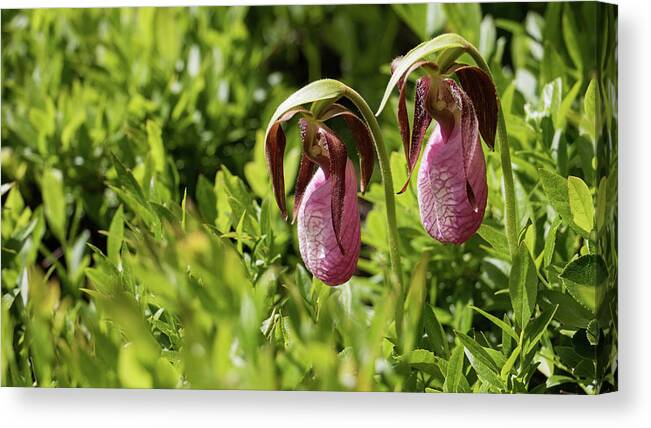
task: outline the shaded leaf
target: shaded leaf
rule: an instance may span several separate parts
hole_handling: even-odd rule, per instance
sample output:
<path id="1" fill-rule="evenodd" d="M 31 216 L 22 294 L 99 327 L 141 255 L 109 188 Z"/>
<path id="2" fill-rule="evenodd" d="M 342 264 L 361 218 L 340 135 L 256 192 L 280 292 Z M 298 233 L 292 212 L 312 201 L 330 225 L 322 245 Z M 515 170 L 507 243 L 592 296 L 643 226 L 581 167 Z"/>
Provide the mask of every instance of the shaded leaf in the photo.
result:
<path id="1" fill-rule="evenodd" d="M 533 312 L 536 303 L 538 279 L 536 273 L 536 268 L 525 243 L 521 243 L 517 254 L 514 258 L 509 279 L 509 288 L 512 305 L 516 322 L 521 329 L 525 329 Z"/>

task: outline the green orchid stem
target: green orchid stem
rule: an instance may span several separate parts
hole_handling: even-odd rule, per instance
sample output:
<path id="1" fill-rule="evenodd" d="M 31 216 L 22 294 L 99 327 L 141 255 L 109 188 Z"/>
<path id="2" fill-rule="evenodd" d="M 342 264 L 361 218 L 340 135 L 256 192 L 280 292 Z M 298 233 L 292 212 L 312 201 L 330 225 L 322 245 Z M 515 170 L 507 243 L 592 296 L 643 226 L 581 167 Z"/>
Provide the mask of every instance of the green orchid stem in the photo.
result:
<path id="1" fill-rule="evenodd" d="M 344 95 L 352 101 L 361 113 L 369 127 L 373 137 L 373 141 L 377 152 L 384 191 L 387 223 L 389 234 L 389 248 L 391 268 L 393 275 L 399 286 L 401 295 L 404 292 L 402 271 L 399 250 L 399 243 L 396 217 L 395 196 L 389 159 L 380 127 L 373 113 L 364 99 L 354 90 L 347 87 Z"/>
<path id="2" fill-rule="evenodd" d="M 510 255 L 513 260 L 518 250 L 518 235 L 516 223 L 517 214 L 516 205 L 514 180 L 513 175 L 508 136 L 501 103 L 498 96 L 498 114 L 497 133 L 498 149 L 500 153 L 500 159 L 502 171 L 504 191 L 505 217 L 505 222 L 506 236 Z M 474 46 L 468 44 L 465 49 L 473 58 L 479 68 L 486 72 L 492 79 L 492 75 L 489 67 Z"/>

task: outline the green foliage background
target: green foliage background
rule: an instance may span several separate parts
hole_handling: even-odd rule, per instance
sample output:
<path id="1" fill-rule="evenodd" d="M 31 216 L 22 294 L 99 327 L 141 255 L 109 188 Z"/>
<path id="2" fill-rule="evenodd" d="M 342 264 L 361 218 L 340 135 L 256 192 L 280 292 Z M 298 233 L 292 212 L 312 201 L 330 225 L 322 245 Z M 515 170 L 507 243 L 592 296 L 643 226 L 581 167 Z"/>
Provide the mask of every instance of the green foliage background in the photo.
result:
<path id="1" fill-rule="evenodd" d="M 2 11 L 2 382 L 3 386 L 357 390 L 361 391 L 596 393 L 617 390 L 617 115 L 616 8 L 592 3 L 489 4 L 152 8 L 18 10 Z M 489 199 L 485 221 L 477 236 L 462 246 L 441 245 L 427 236 L 420 224 L 414 185 L 397 198 L 403 268 L 411 276 L 405 302 L 389 298 L 387 240 L 379 176 L 362 199 L 363 247 L 358 274 L 347 284 L 333 289 L 310 277 L 298 255 L 295 229 L 282 221 L 272 196 L 263 155 L 263 131 L 274 108 L 298 87 L 321 77 L 337 78 L 359 91 L 374 109 L 385 89 L 391 59 L 419 43 L 445 31 L 457 32 L 479 47 L 495 75 L 511 141 L 521 236 L 520 255 L 511 263 L 504 234 L 499 155 L 487 151 Z M 393 99 L 379 120 L 389 146 L 396 183 L 406 176 Z M 299 153 L 295 126 L 290 126 L 286 156 L 287 190 L 291 194 Z M 396 336 L 395 305 L 403 305 L 405 335 Z"/>

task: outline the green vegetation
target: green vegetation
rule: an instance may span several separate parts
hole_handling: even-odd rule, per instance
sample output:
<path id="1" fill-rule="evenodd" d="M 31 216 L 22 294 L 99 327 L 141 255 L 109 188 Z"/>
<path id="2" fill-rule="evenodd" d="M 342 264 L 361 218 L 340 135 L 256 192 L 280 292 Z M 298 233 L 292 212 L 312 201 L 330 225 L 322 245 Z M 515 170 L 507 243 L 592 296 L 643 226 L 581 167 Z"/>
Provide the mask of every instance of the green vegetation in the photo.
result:
<path id="1" fill-rule="evenodd" d="M 596 393 L 617 390 L 617 115 L 616 8 L 593 3 L 479 4 L 185 8 L 49 9 L 2 11 L 2 386 L 414 391 L 423 392 L 473 392 Z M 388 237 L 378 168 L 368 191 L 362 196 L 362 251 L 357 274 L 345 285 L 330 288 L 307 273 L 299 256 L 295 227 L 281 220 L 264 158 L 264 130 L 277 105 L 298 88 L 321 77 L 336 78 L 357 90 L 375 110 L 388 83 L 390 61 L 425 40 L 447 31 L 458 33 L 477 46 L 494 74 L 510 139 L 517 209 L 518 253 L 511 259 L 505 231 L 500 154 L 486 149 L 489 196 L 485 219 L 477 235 L 461 246 L 443 245 L 430 238 L 420 225 L 415 181 L 396 200 L 402 268 L 408 278 L 404 301 L 391 294 Z M 396 116 L 397 91 L 378 120 L 388 149 L 395 183 L 405 183 L 406 168 Z M 296 126 L 289 126 L 285 162 L 287 193 L 291 194 L 301 149 Z M 397 305 L 405 315 L 396 327 Z M 351 143 L 345 127 L 336 131 Z"/>

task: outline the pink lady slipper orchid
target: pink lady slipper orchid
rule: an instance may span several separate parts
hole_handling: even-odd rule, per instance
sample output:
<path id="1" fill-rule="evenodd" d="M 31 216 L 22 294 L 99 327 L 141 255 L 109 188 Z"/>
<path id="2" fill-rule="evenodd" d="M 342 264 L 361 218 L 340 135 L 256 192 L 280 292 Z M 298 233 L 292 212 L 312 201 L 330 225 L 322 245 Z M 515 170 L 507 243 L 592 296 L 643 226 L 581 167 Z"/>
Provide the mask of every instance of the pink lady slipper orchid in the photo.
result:
<path id="1" fill-rule="evenodd" d="M 398 118 L 408 166 L 408 179 L 401 191 L 405 191 L 418 158 L 422 141 L 433 118 L 437 122 L 425 149 L 418 174 L 417 190 L 421 221 L 428 234 L 442 243 L 460 244 L 466 241 L 477 231 L 483 220 L 487 199 L 486 165 L 479 139 L 480 134 L 489 147 L 493 148 L 497 119 L 497 102 L 494 86 L 489 76 L 477 67 L 454 65 L 453 69 L 462 85 L 440 75 L 436 65 L 430 62 L 420 61 L 412 65 L 400 79 L 398 84 L 400 91 Z M 422 68 L 429 73 L 417 79 L 412 133 L 409 128 L 405 97 L 405 86 L 408 75 L 418 68 Z"/>
<path id="2" fill-rule="evenodd" d="M 360 219 L 357 201 L 357 180 L 354 166 L 348 158 L 346 147 L 336 134 L 323 122 L 336 117 L 343 118 L 354 136 L 360 159 L 361 182 L 360 187 L 364 191 L 371 177 L 374 162 L 371 135 L 365 123 L 349 110 L 338 104 L 332 104 L 316 118 L 312 113 L 302 108 L 293 109 L 281 116 L 270 128 L 266 142 L 266 159 L 272 175 L 272 185 L 276 200 L 283 216 L 287 220 L 287 211 L 285 205 L 283 159 L 285 144 L 285 133 L 280 125 L 299 112 L 303 116 L 299 121 L 300 137 L 303 148 L 295 189 L 293 220 L 297 222 L 300 254 L 308 270 L 326 284 L 333 286 L 341 284 L 349 280 L 356 270 L 360 249 Z"/>

